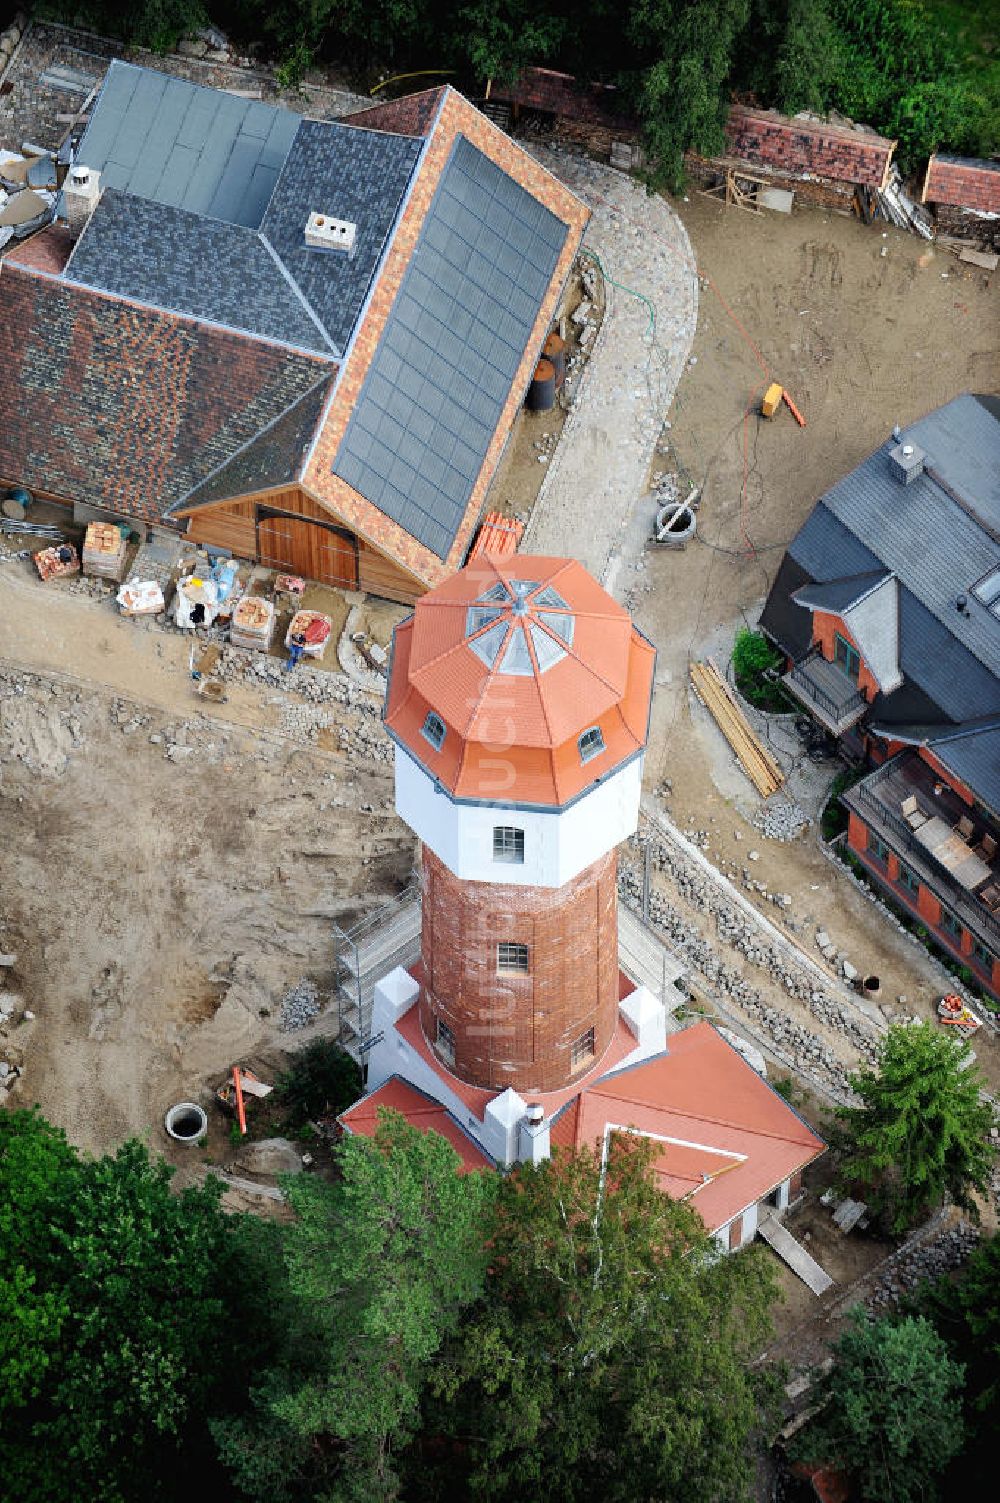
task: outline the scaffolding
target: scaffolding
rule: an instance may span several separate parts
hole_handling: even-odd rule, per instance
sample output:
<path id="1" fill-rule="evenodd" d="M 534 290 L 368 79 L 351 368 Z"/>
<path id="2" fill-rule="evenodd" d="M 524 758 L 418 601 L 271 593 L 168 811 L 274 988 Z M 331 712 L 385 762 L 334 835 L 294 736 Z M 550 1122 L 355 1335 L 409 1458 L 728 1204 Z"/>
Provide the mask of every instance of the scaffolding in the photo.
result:
<path id="1" fill-rule="evenodd" d="M 374 910 L 347 929 L 333 924 L 334 960 L 341 1043 L 355 1059 L 362 1061 L 371 1043 L 371 1019 L 375 984 L 398 966 L 410 967 L 420 956 L 421 900 L 419 883 L 413 882 L 396 898 Z"/>

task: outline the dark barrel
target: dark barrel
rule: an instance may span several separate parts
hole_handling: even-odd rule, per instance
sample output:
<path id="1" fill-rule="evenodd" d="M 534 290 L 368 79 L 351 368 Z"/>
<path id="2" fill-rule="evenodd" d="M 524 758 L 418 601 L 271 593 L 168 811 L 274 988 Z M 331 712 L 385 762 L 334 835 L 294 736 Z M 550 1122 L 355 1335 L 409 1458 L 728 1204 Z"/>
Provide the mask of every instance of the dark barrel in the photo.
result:
<path id="1" fill-rule="evenodd" d="M 553 331 L 548 336 L 542 348 L 542 357 L 550 362 L 554 369 L 557 388 L 561 387 L 565 378 L 566 370 L 566 343 L 557 332 Z"/>
<path id="2" fill-rule="evenodd" d="M 556 381 L 555 368 L 550 360 L 544 358 L 539 361 L 527 393 L 526 406 L 530 411 L 548 411 L 555 405 Z"/>

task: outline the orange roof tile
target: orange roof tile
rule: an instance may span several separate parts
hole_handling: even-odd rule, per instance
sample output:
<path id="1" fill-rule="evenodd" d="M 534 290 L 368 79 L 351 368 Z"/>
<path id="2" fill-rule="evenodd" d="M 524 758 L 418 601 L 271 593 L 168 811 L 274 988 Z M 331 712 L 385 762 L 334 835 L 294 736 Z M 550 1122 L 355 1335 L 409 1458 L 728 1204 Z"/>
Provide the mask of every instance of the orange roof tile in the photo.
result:
<path id="1" fill-rule="evenodd" d="M 337 1119 L 347 1131 L 372 1138 L 377 1130 L 379 1109 L 390 1109 L 401 1113 L 411 1125 L 422 1131 L 436 1131 L 450 1143 L 459 1156 L 461 1173 L 494 1168 L 494 1163 L 445 1108 L 423 1092 L 396 1076 L 392 1076 L 379 1087 L 358 1101 Z"/>
<path id="2" fill-rule="evenodd" d="M 663 1189 L 678 1198 L 690 1198 L 711 1232 L 717 1230 L 748 1206 L 754 1204 L 823 1151 L 823 1142 L 719 1034 L 713 1026 L 702 1022 L 670 1036 L 667 1053 L 586 1086 L 573 1108 L 552 1125 L 552 1142 L 560 1147 L 602 1143 L 608 1129 L 634 1130 L 662 1143 L 655 1170 Z"/>
<path id="3" fill-rule="evenodd" d="M 655 653 L 624 610 L 576 561 L 526 555 L 483 555 L 420 599 L 412 616 L 397 629 L 385 716 L 387 728 L 444 788 L 460 799 L 503 798 L 506 803 L 563 806 L 643 749 L 646 740 Z M 592 726 L 600 729 L 604 750 L 584 763 L 576 743 L 581 733 Z M 440 748 L 434 749 L 421 732 L 430 711 L 441 717 L 448 731 Z"/>
<path id="4" fill-rule="evenodd" d="M 506 556 L 516 553 L 525 529 L 523 523 L 515 518 L 504 517 L 499 512 L 490 511 L 483 519 L 469 555 L 469 562 L 479 559 L 485 554 L 493 554 L 499 556 Z"/>

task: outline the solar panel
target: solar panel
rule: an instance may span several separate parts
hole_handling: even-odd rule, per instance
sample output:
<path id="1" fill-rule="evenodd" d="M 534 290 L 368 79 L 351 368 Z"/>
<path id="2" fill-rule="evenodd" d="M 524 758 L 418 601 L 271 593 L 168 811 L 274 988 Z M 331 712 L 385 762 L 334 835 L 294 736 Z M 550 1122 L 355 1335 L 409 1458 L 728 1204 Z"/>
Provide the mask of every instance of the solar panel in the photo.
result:
<path id="1" fill-rule="evenodd" d="M 332 470 L 442 559 L 446 557 L 456 536 L 567 235 L 567 226 L 461 135 L 445 167 Z M 392 497 L 376 491 L 389 457 L 402 460 Z M 363 453 L 361 435 L 374 435 L 374 444 Z M 401 418 L 404 398 L 413 404 Z"/>

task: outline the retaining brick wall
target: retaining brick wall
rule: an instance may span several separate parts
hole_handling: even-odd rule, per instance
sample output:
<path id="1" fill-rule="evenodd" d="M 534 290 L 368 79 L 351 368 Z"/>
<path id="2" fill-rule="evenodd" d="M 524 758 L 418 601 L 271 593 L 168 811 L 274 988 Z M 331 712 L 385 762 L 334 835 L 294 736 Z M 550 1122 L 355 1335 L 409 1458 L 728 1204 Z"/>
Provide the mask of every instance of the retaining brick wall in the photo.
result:
<path id="1" fill-rule="evenodd" d="M 884 186 L 896 143 L 873 133 L 830 123 L 785 117 L 773 111 L 759 111 L 734 105 L 726 126 L 726 133 L 732 155 L 750 163 L 756 163 L 792 173 L 808 172 L 831 180 L 877 187 Z"/>
<path id="2" fill-rule="evenodd" d="M 589 1060 L 574 1072 L 571 1060 L 572 1044 L 593 1027 L 598 1058 L 613 1036 L 618 1013 L 617 856 L 613 850 L 560 889 L 458 880 L 425 846 L 423 856 L 422 953 L 423 982 L 419 1005 L 424 1036 L 434 1044 L 439 1018 L 451 1029 L 455 1042 L 454 1072 L 470 1084 L 502 1090 L 510 1085 L 523 1094 L 557 1089 L 588 1068 Z M 498 973 L 497 945 L 504 941 L 528 945 L 529 974 Z"/>
<path id="3" fill-rule="evenodd" d="M 1000 162 L 935 155 L 929 159 L 921 201 L 992 213 L 1000 213 Z"/>

